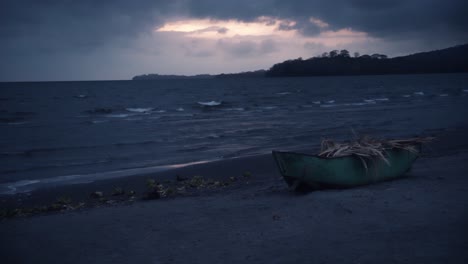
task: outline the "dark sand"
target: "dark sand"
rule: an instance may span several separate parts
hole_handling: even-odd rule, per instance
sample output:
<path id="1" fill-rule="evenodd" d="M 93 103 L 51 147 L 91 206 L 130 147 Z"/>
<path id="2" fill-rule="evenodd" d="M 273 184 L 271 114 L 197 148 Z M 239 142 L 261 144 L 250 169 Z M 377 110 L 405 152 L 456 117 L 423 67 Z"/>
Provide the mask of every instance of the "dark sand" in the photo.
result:
<path id="1" fill-rule="evenodd" d="M 302 195 L 290 193 L 281 179 L 270 155 L 266 155 L 197 165 L 150 176 L 160 179 L 173 179 L 176 174 L 184 176 L 202 175 L 207 178 L 222 179 L 232 176 L 240 177 L 244 171 L 251 171 L 252 177 L 225 188 L 212 191 L 201 191 L 187 196 L 86 209 L 71 212 L 47 214 L 0 220 L 0 263 L 468 263 L 468 157 L 467 128 L 441 132 L 438 140 L 425 148 L 425 155 L 417 160 L 407 178 L 353 189 L 317 191 Z M 148 174 L 137 177 L 40 191 L 27 196 L 3 197 L 3 206 L 32 205 L 49 202 L 55 197 L 66 195 L 77 199 L 94 190 L 110 191 L 115 185 L 142 191 Z"/>

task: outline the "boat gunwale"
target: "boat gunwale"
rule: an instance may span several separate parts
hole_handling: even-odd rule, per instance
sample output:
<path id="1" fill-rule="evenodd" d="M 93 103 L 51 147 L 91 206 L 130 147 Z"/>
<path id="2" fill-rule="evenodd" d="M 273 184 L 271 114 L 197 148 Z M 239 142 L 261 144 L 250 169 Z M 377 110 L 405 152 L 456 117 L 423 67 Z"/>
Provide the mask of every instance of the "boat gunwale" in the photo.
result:
<path id="1" fill-rule="evenodd" d="M 275 153 L 286 154 L 302 155 L 303 156 L 313 157 L 325 160 L 329 160 L 346 158 L 355 157 L 370 158 L 368 157 L 360 156 L 355 154 L 345 155 L 347 156 L 331 157 L 327 157 L 321 156 L 318 154 L 310 154 L 297 152 L 291 151 L 282 151 L 272 150 L 272 153 L 275 157 Z M 421 152 L 421 148 L 422 144 L 418 143 L 420 144 L 412 144 L 412 145 L 417 147 L 418 153 L 417 151 L 418 156 L 419 156 Z M 412 152 L 409 150 L 405 150 L 407 149 L 393 147 L 387 150 L 398 150 Z"/>

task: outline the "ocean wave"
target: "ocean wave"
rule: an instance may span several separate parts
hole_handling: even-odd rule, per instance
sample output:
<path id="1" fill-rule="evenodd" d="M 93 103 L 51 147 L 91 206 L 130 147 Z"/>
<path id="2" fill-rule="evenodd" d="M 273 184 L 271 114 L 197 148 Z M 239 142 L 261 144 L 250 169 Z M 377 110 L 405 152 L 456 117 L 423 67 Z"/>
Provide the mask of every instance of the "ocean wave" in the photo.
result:
<path id="1" fill-rule="evenodd" d="M 24 152 L 2 152 L 1 151 L 0 156 L 15 156 L 24 155 Z"/>
<path id="2" fill-rule="evenodd" d="M 320 106 L 320 107 L 327 108 L 337 107 L 339 105 L 333 104 L 323 104 L 321 105 Z"/>
<path id="3" fill-rule="evenodd" d="M 11 125 L 16 125 L 14 126 L 18 125 L 22 125 L 31 123 L 30 122 L 20 121 L 18 122 L 10 122 L 6 124 Z"/>
<path id="4" fill-rule="evenodd" d="M 202 106 L 206 106 L 210 107 L 217 106 L 221 105 L 223 103 L 220 101 L 207 101 L 205 102 L 201 101 L 196 103 L 198 103 L 198 104 Z"/>
<path id="5" fill-rule="evenodd" d="M 0 187 L 0 194 L 9 195 L 16 194 L 19 188 L 23 191 L 20 193 L 24 193 L 33 190 L 26 187 L 32 185 L 39 183 L 40 183 L 40 180 L 22 180 L 13 183 L 5 184 L 1 184 Z"/>
<path id="6" fill-rule="evenodd" d="M 321 104 L 321 101 L 313 101 L 313 104 L 317 104 L 317 105 Z"/>
<path id="7" fill-rule="evenodd" d="M 260 109 L 265 110 L 271 110 L 279 108 L 276 106 L 263 106 L 265 107 L 260 107 Z"/>
<path id="8" fill-rule="evenodd" d="M 368 105 L 371 103 L 361 102 L 359 103 L 353 103 L 347 104 L 345 105 L 356 106 L 361 106 Z"/>
<path id="9" fill-rule="evenodd" d="M 88 95 L 84 94 L 80 94 L 73 96 L 76 98 L 85 99 L 83 98 L 88 98 Z"/>
<path id="10" fill-rule="evenodd" d="M 418 91 L 420 92 L 414 92 L 415 95 L 424 96 L 424 92 Z"/>
<path id="11" fill-rule="evenodd" d="M 185 109 L 181 107 L 180 107 L 176 109 L 176 111 L 181 112 L 185 111 Z"/>
<path id="12" fill-rule="evenodd" d="M 139 117 L 133 117 L 124 119 L 126 121 L 140 121 L 145 120 L 143 118 Z"/>
<path id="13" fill-rule="evenodd" d="M 7 123 L 19 122 L 23 120 L 22 118 L 8 117 L 3 117 L 5 118 L 0 118 L 0 123 L 5 123 L 9 124 Z"/>
<path id="14" fill-rule="evenodd" d="M 412 96 L 408 94 L 404 94 L 405 95 L 401 95 L 403 96 L 401 97 L 408 98 Z"/>
<path id="15" fill-rule="evenodd" d="M 223 109 L 226 111 L 243 111 L 246 109 L 242 108 L 238 107 L 240 108 L 229 108 Z"/>
<path id="16" fill-rule="evenodd" d="M 384 97 L 382 98 L 376 98 L 372 100 L 376 101 L 389 101 L 389 98 Z"/>
<path id="17" fill-rule="evenodd" d="M 126 108 L 127 111 L 137 113 L 145 113 L 150 112 L 155 108 Z"/>
<path id="18" fill-rule="evenodd" d="M 291 94 L 291 92 L 280 92 L 276 93 L 276 95 L 281 95 L 279 96 L 287 95 Z"/>
<path id="19" fill-rule="evenodd" d="M 1 111 L 5 113 L 6 114 L 1 117 L 0 118 L 0 123 L 5 123 L 11 125 L 19 125 L 23 124 L 28 123 L 27 121 L 36 113 L 32 112 L 24 112 L 20 111 L 12 113 L 8 113 L 8 111 L 4 110 L 6 111 Z"/>
<path id="20" fill-rule="evenodd" d="M 335 100 L 329 100 L 324 103 L 331 104 L 335 103 Z"/>
<path id="21" fill-rule="evenodd" d="M 128 114 L 108 114 L 110 115 L 105 115 L 106 117 L 115 118 L 126 118 L 132 115 Z"/>
<path id="22" fill-rule="evenodd" d="M 104 159 L 100 160 L 85 162 L 73 162 L 58 164 L 41 165 L 39 166 L 26 167 L 19 169 L 12 169 L 0 171 L 1 174 L 15 173 L 33 171 L 37 171 L 41 170 L 59 168 L 65 168 L 81 166 L 90 166 L 98 164 L 108 163 L 113 161 L 113 159 Z"/>
<path id="23" fill-rule="evenodd" d="M 463 92 L 468 93 L 468 89 L 463 89 Z"/>
<path id="24" fill-rule="evenodd" d="M 94 124 L 98 124 L 108 122 L 108 120 L 92 120 L 91 123 Z"/>
<path id="25" fill-rule="evenodd" d="M 441 94 L 438 96 L 443 97 L 447 97 L 449 95 L 447 94 Z"/>
<path id="26" fill-rule="evenodd" d="M 370 104 L 375 104 L 375 102 L 376 104 L 375 99 L 364 99 L 364 102 Z"/>
<path id="27" fill-rule="evenodd" d="M 135 145 L 140 145 L 159 144 L 160 142 L 156 140 L 146 140 L 144 141 L 126 141 L 108 144 L 95 145 L 83 146 L 61 146 L 46 148 L 34 148 L 22 150 L 12 151 L 5 151 L 0 153 L 0 155 L 11 156 L 28 156 L 37 154 L 41 155 L 45 153 L 58 152 L 67 151 L 80 150 L 93 149 L 113 147 L 130 146 Z"/>
<path id="28" fill-rule="evenodd" d="M 91 114 L 109 114 L 113 112 L 114 110 L 112 108 L 108 108 L 98 107 L 99 108 L 90 109 L 92 110 L 87 110 L 86 113 Z"/>

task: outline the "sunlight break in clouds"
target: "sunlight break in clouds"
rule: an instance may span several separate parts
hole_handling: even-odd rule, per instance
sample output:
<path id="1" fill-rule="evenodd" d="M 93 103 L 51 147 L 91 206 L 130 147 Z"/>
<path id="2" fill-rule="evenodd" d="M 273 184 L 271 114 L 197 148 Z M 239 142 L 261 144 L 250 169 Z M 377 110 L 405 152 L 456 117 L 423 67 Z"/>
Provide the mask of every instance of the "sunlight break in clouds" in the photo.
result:
<path id="1" fill-rule="evenodd" d="M 336 48 L 347 44 L 371 40 L 367 33 L 363 32 L 355 31 L 349 28 L 345 28 L 337 30 L 331 30 L 329 24 L 322 20 L 312 17 L 309 20 L 310 24 L 318 28 L 317 34 L 310 36 L 303 35 L 296 29 L 297 24 L 295 21 L 278 19 L 269 17 L 260 17 L 256 20 L 251 22 L 244 22 L 236 20 L 187 19 L 182 19 L 166 23 L 161 27 L 156 29 L 155 32 L 168 32 L 179 33 L 186 37 L 187 41 L 194 38 L 209 39 L 216 40 L 239 39 L 257 42 L 269 38 L 273 39 L 277 42 L 289 43 L 294 44 L 301 43 L 303 44 L 313 42 L 326 48 Z"/>
<path id="2" fill-rule="evenodd" d="M 260 17 L 252 21 L 201 19 L 183 18 L 170 20 L 153 31 L 155 39 L 163 40 L 167 45 L 162 49 L 160 54 L 168 54 L 168 61 L 184 61 L 170 69 L 186 74 L 213 73 L 224 73 L 263 69 L 267 69 L 276 63 L 300 57 L 309 58 L 334 49 L 348 49 L 352 52 L 356 51 L 361 52 L 366 51 L 365 46 L 379 46 L 381 41 L 371 37 L 366 33 L 353 30 L 349 28 L 333 29 L 331 25 L 325 21 L 312 17 L 301 24 L 297 21 L 267 17 Z M 305 34 L 302 29 L 304 26 L 317 29 Z M 164 72 L 160 70 L 152 70 L 156 72 Z M 168 70 L 167 62 L 164 68 Z"/>
<path id="3" fill-rule="evenodd" d="M 222 20 L 200 19 L 185 19 L 167 23 L 160 28 L 156 29 L 157 32 L 176 32 L 185 33 L 192 37 L 211 38 L 220 38 L 240 36 L 267 36 L 272 35 L 284 37 L 291 36 L 293 32 L 281 31 L 277 29 L 279 25 L 286 24 L 293 26 L 294 22 L 276 19 L 271 19 L 267 17 L 259 17 L 256 21 L 250 22 L 245 22 L 234 20 Z"/>

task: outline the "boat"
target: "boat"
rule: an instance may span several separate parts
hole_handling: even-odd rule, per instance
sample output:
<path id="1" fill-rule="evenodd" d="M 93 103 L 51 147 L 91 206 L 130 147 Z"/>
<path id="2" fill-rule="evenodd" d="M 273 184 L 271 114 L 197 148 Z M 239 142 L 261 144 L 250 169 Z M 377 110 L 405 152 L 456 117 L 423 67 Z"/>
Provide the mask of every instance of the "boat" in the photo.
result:
<path id="1" fill-rule="evenodd" d="M 363 157 L 356 155 L 352 155 L 337 157 L 325 157 L 317 155 L 289 152 L 273 151 L 272 153 L 280 172 L 286 182 L 291 189 L 296 191 L 321 189 L 328 188 L 347 188 L 400 178 L 410 169 L 413 163 L 418 157 L 421 151 L 421 145 L 419 144 L 410 149 L 398 148 L 389 149 L 385 151 L 385 158 L 375 157 Z"/>

